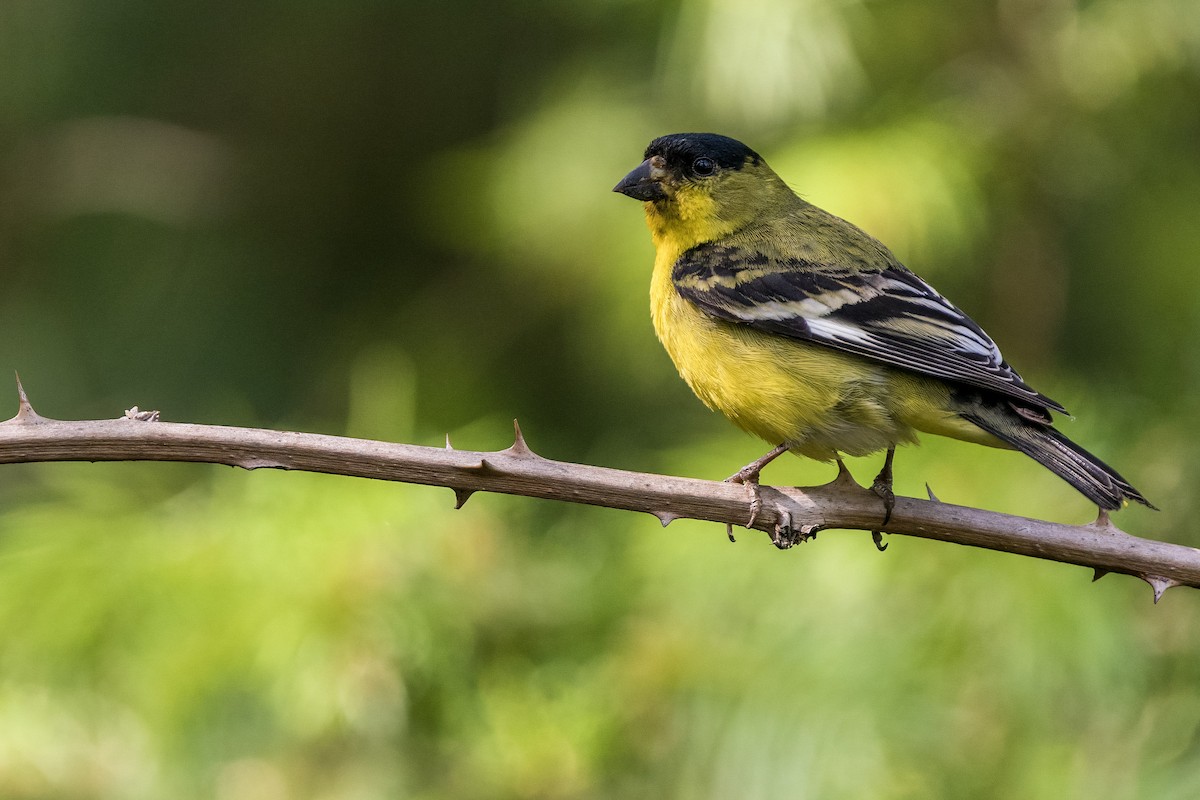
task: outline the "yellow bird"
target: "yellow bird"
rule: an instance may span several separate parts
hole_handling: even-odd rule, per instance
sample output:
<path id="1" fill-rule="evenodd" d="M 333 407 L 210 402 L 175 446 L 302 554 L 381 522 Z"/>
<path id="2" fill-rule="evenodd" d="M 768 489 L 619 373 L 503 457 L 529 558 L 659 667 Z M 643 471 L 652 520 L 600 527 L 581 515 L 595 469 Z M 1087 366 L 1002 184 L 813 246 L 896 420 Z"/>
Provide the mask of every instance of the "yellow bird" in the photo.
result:
<path id="1" fill-rule="evenodd" d="M 749 486 L 756 510 L 758 472 L 787 450 L 822 461 L 837 460 L 887 450 L 886 460 L 872 488 L 884 500 L 886 525 L 893 509 L 892 462 L 896 445 L 915 442 L 920 431 L 989 446 L 1019 450 L 1041 463 L 1106 511 L 1120 509 L 1130 500 L 1154 507 L 1118 473 L 1053 428 L 1051 412 L 1066 412 L 1058 403 L 1028 386 L 981 327 L 898 261 L 884 245 L 855 226 L 799 198 L 756 152 L 737 140 L 708 132 L 665 135 L 651 142 L 641 162 L 613 190 L 643 202 L 656 253 L 650 291 L 654 330 L 686 383 L 707 406 L 721 412 L 741 428 L 778 446 L 729 479 Z"/>

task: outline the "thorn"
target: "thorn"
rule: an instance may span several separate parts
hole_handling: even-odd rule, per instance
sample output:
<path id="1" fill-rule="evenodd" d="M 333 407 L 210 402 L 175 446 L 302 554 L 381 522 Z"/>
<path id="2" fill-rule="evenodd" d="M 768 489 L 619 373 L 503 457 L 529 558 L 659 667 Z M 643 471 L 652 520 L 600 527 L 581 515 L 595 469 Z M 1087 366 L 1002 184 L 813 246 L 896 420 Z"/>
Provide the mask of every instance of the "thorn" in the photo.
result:
<path id="1" fill-rule="evenodd" d="M 490 471 L 493 469 L 491 464 L 485 459 L 481 459 L 476 463 L 466 464 L 459 467 L 462 469 L 475 472 L 485 472 Z"/>
<path id="2" fill-rule="evenodd" d="M 41 422 L 43 418 L 40 417 L 33 408 L 29 401 L 20 379 L 19 374 L 14 371 L 18 390 L 19 402 L 19 408 L 17 414 L 9 421 L 12 422 L 30 424 Z"/>
<path id="3" fill-rule="evenodd" d="M 1108 570 L 1097 567 L 1098 568 L 1094 568 L 1094 574 L 1092 580 L 1094 583 L 1111 572 Z"/>
<path id="4" fill-rule="evenodd" d="M 453 488 L 452 489 L 456 497 L 455 510 L 461 509 L 476 490 Z"/>
<path id="5" fill-rule="evenodd" d="M 838 473 L 836 477 L 826 485 L 829 486 L 842 486 L 858 488 L 863 488 L 855 480 L 842 459 L 837 458 Z"/>
<path id="6" fill-rule="evenodd" d="M 882 542 L 882 538 L 883 532 L 879 530 L 875 530 L 871 532 L 873 542 L 878 551 L 882 552 L 886 551 L 888 544 Z"/>
<path id="7" fill-rule="evenodd" d="M 514 455 L 536 457 L 532 450 L 528 446 L 518 422 L 515 418 L 513 421 L 515 436 L 513 445 L 507 451 Z"/>
<path id="8" fill-rule="evenodd" d="M 1154 592 L 1154 603 L 1157 604 L 1165 592 L 1170 588 L 1180 585 L 1178 581 L 1165 577 L 1145 574 L 1138 575 L 1151 586 Z"/>
<path id="9" fill-rule="evenodd" d="M 449 451 L 455 450 L 454 449 L 451 444 L 449 433 L 446 433 L 445 438 L 445 449 Z"/>
<path id="10" fill-rule="evenodd" d="M 671 522 L 681 517 L 675 513 L 667 511 L 656 511 L 651 512 L 660 522 L 665 529 Z"/>
<path id="11" fill-rule="evenodd" d="M 1090 527 L 1105 533 L 1118 534 L 1124 534 L 1124 531 L 1117 527 L 1111 518 L 1108 510 L 1103 509 L 1099 509 L 1097 517 L 1092 523 L 1081 527 Z"/>
<path id="12" fill-rule="evenodd" d="M 941 502 L 937 496 L 936 496 L 927 481 L 925 486 L 929 500 L 933 502 Z"/>

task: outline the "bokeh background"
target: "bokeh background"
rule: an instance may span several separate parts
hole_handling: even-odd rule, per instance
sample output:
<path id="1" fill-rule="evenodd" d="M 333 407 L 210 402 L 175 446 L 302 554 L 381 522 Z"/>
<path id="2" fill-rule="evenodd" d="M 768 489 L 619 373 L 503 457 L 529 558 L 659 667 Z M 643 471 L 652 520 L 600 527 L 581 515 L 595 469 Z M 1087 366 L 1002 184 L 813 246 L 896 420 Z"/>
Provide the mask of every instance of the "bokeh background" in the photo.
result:
<path id="1" fill-rule="evenodd" d="M 763 450 L 690 396 L 653 337 L 646 304 L 651 248 L 638 205 L 609 191 L 656 134 L 709 129 L 747 140 L 806 197 L 864 226 L 980 321 L 1030 381 L 1079 415 L 1064 428 L 1123 472 L 1163 510 L 1128 509 L 1117 522 L 1134 533 L 1196 545 L 1200 461 L 1200 5 L 1193 0 L 1001 0 L 997 2 L 758 0 L 155 1 L 2 0 L 0 21 L 0 374 L 18 370 L 40 413 L 59 418 L 115 417 L 132 404 L 161 409 L 164 419 L 310 430 L 474 449 L 506 447 L 517 416 L 535 450 L 559 459 L 709 478 L 724 477 Z M 1200 594 L 1177 588 L 1156 607 L 1146 584 L 1116 575 L 1093 585 L 1083 569 L 902 538 L 881 556 L 864 533 L 833 532 L 784 554 L 749 532 L 730 545 L 721 527 L 483 494 L 455 512 L 449 490 L 172 463 L 6 465 L 0 477 L 0 796 L 7 798 L 863 798 L 1189 798 L 1200 796 Z M 898 492 L 919 495 L 928 481 L 943 500 L 1069 522 L 1088 522 L 1095 510 L 1063 483 L 1021 456 L 934 439 L 898 454 Z M 768 470 L 768 481 L 804 485 L 831 479 L 832 469 L 789 457 Z M 851 468 L 867 480 L 879 463 L 860 459 Z"/>

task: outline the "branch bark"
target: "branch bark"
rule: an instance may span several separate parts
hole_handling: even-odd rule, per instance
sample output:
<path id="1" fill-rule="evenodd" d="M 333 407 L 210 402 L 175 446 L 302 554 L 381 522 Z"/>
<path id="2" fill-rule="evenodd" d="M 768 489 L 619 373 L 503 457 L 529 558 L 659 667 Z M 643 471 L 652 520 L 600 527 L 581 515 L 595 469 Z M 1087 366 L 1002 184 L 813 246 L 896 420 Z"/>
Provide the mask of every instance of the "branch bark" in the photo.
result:
<path id="1" fill-rule="evenodd" d="M 749 497 L 745 487 L 729 483 L 641 473 L 556 461 L 541 457 L 528 448 L 518 426 L 514 445 L 502 451 L 477 452 L 421 446 L 288 431 L 160 422 L 157 413 L 132 409 L 116 420 L 57 421 L 37 415 L 21 389 L 19 414 L 0 424 L 0 463 L 67 461 L 169 461 L 217 463 L 250 469 L 269 468 L 315 472 L 446 487 L 454 490 L 459 508 L 476 491 L 496 492 L 651 513 L 665 525 L 678 518 L 689 518 L 743 526 L 751 517 Z M 1200 588 L 1200 550 L 1136 537 L 1119 530 L 1103 512 L 1093 524 L 1073 526 L 915 498 L 898 497 L 886 532 L 951 542 L 1093 568 L 1097 579 L 1110 571 L 1138 576 L 1151 585 L 1156 603 L 1167 589 L 1180 584 Z M 752 526 L 772 534 L 777 543 L 779 526 L 788 526 L 801 541 L 829 528 L 877 531 L 884 512 L 879 498 L 844 474 L 828 485 L 808 488 L 761 487 L 762 508 Z"/>

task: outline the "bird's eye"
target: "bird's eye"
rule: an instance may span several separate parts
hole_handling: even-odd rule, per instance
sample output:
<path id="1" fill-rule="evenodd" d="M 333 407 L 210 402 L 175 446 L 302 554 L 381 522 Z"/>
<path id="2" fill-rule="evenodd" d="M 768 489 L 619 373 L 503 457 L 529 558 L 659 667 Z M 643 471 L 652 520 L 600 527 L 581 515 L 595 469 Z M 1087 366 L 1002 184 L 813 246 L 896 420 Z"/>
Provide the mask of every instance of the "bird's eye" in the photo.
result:
<path id="1" fill-rule="evenodd" d="M 693 163 L 692 168 L 695 174 L 699 176 L 707 176 L 712 174 L 716 168 L 716 164 L 712 159 L 705 157 L 699 157 Z"/>

